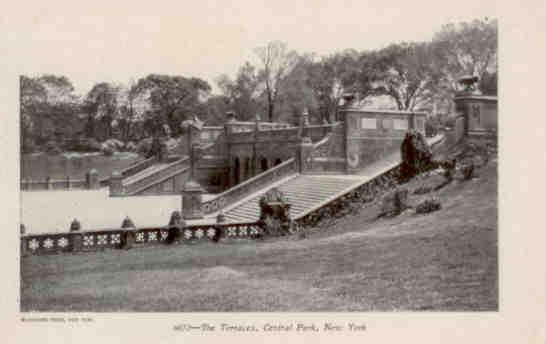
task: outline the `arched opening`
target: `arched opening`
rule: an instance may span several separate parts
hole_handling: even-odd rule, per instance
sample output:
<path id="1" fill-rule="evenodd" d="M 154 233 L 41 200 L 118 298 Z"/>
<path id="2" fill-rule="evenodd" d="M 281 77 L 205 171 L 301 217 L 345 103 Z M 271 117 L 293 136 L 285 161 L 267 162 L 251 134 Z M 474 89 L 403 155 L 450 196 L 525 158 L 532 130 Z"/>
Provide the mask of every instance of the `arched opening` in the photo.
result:
<path id="1" fill-rule="evenodd" d="M 274 165 L 272 166 L 276 166 L 282 163 L 281 159 L 279 158 L 278 158 L 274 161 Z"/>
<path id="2" fill-rule="evenodd" d="M 236 185 L 240 183 L 240 161 L 238 157 L 234 159 L 234 185 Z"/>
<path id="3" fill-rule="evenodd" d="M 267 170 L 268 168 L 268 162 L 266 158 L 264 157 L 263 156 L 260 160 L 261 173 L 262 172 L 263 172 Z"/>

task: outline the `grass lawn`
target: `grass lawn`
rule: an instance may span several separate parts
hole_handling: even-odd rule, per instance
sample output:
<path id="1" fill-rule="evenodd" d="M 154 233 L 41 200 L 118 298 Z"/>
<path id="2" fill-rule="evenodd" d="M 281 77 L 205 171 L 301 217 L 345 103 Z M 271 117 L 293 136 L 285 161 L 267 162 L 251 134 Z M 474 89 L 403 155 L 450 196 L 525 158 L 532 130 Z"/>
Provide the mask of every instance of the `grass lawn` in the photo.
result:
<path id="1" fill-rule="evenodd" d="M 376 205 L 369 205 L 355 214 L 338 219 L 330 226 L 314 230 L 303 240 L 295 236 L 257 241 L 208 243 L 134 249 L 129 251 L 113 250 L 95 253 L 24 257 L 21 266 L 21 311 L 134 311 L 138 312 L 157 311 L 403 311 L 426 310 L 451 311 L 496 311 L 498 306 L 497 219 L 497 163 L 493 161 L 478 171 L 479 178 L 465 182 L 455 182 L 434 193 L 442 202 L 442 209 L 424 216 L 408 211 L 394 218 L 376 218 L 379 211 Z M 407 185 L 411 189 L 418 186 L 418 180 Z"/>

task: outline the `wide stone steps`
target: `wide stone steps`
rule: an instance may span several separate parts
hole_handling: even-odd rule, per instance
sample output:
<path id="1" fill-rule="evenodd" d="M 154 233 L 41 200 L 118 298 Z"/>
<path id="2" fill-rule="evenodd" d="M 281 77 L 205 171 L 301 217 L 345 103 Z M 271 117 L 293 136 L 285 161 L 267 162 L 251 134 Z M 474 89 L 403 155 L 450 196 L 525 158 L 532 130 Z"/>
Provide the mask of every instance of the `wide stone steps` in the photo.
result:
<path id="1" fill-rule="evenodd" d="M 291 204 L 290 212 L 292 217 L 296 217 L 308 211 L 333 197 L 338 195 L 347 189 L 360 184 L 363 180 L 351 178 L 324 176 L 314 176 L 301 175 L 291 179 L 277 187 L 285 195 L 287 202 Z M 245 222 L 258 220 L 260 212 L 259 204 L 259 200 L 265 191 L 259 192 L 256 196 L 226 211 L 225 216 L 229 222 Z"/>

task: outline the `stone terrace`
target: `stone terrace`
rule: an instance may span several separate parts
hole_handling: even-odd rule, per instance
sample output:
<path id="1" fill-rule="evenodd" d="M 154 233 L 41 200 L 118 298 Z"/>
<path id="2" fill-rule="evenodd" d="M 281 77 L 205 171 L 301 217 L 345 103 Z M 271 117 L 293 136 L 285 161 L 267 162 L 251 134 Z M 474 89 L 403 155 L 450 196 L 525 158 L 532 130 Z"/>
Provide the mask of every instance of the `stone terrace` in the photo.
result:
<path id="1" fill-rule="evenodd" d="M 127 197 L 109 197 L 108 187 L 94 190 L 50 191 L 43 191 L 21 192 L 21 221 L 25 226 L 27 234 L 67 232 L 73 219 L 77 218 L 82 226 L 82 230 L 93 229 L 119 228 L 125 216 L 129 216 L 138 227 L 157 226 L 166 225 L 173 211 L 180 210 L 181 202 L 181 195 L 151 196 Z M 210 195 L 204 195 L 204 200 L 209 199 Z"/>

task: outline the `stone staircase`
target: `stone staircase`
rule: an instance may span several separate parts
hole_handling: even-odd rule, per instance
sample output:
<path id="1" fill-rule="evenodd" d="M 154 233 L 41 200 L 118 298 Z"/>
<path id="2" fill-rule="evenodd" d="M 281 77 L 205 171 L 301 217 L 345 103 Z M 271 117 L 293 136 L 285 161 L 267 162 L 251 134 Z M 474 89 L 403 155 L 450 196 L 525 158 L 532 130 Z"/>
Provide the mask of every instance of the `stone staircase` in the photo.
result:
<path id="1" fill-rule="evenodd" d="M 324 204 L 362 183 L 365 178 L 345 175 L 333 176 L 330 175 L 326 176 L 306 175 L 296 174 L 280 185 L 276 186 L 279 190 L 283 192 L 288 201 L 291 205 L 290 216 L 294 219 L 302 216 L 318 208 Z M 245 200 L 225 209 L 224 213 L 228 222 L 255 222 L 259 217 L 259 198 L 271 188 L 265 188 Z"/>
<path id="2" fill-rule="evenodd" d="M 169 178 L 172 178 L 177 175 L 189 173 L 189 160 L 186 156 L 172 162 L 166 163 L 161 163 L 157 162 L 150 166 L 134 174 L 125 177 L 122 182 L 125 194 L 129 196 L 132 195 L 137 195 L 142 193 Z"/>
<path id="3" fill-rule="evenodd" d="M 128 185 L 132 184 L 141 179 L 149 176 L 164 168 L 169 164 L 165 163 L 155 163 L 155 164 L 145 169 L 134 174 L 129 176 L 123 180 L 123 185 Z"/>

